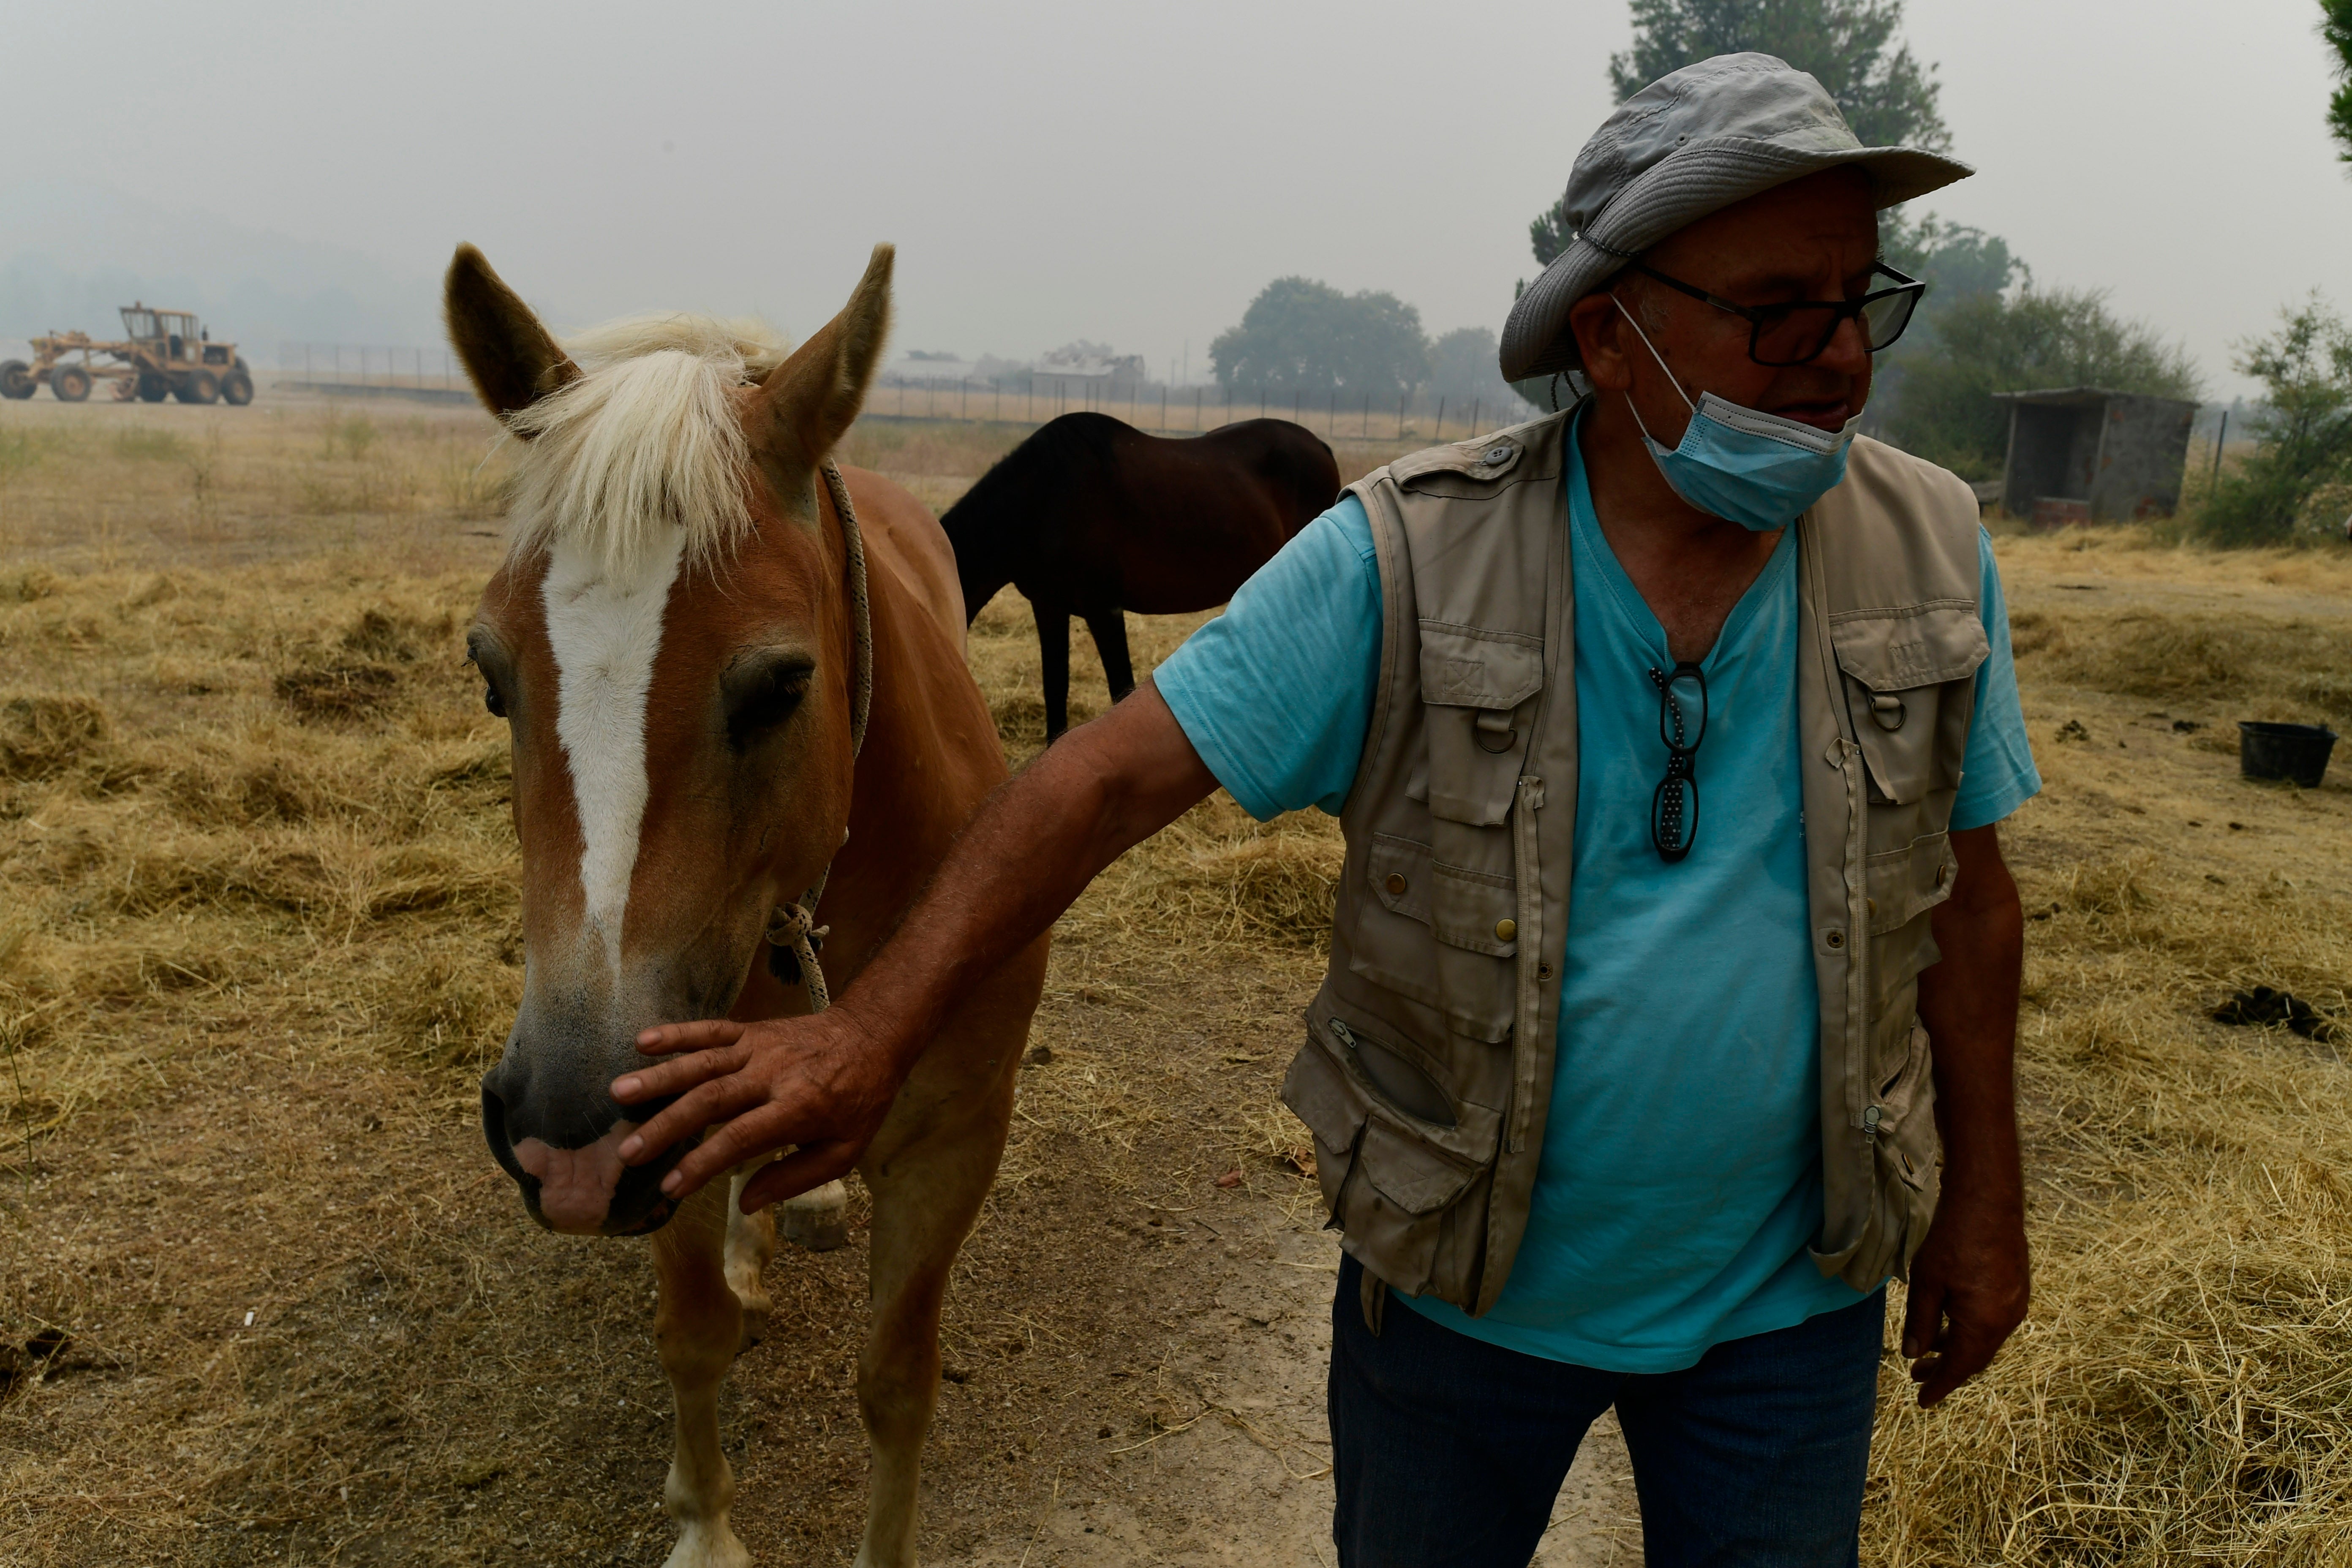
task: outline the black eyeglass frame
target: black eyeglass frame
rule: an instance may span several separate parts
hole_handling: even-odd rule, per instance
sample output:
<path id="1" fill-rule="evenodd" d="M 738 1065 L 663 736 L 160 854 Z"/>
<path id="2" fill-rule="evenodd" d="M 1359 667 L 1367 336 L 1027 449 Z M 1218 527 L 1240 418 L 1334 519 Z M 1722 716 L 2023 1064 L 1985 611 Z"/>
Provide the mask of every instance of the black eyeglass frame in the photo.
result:
<path id="1" fill-rule="evenodd" d="M 1660 737 L 1668 752 L 1665 773 L 1654 792 L 1651 816 L 1653 845 L 1662 860 L 1671 865 L 1686 858 L 1695 843 L 1699 819 L 1699 792 L 1695 774 L 1695 757 L 1707 728 L 1709 700 L 1704 671 L 1698 663 L 1679 660 L 1670 673 L 1652 668 L 1648 674 L 1660 691 Z M 1696 681 L 1698 689 L 1698 721 L 1696 731 L 1685 743 L 1683 706 L 1674 697 L 1675 687 L 1686 678 Z M 1676 830 L 1676 838 L 1669 841 L 1669 827 Z M 1669 807 L 1669 791 L 1675 794 L 1674 805 Z"/>
<path id="2" fill-rule="evenodd" d="M 1826 351 L 1840 326 L 1848 319 L 1864 319 L 1869 308 L 1893 299 L 1908 299 L 1903 314 L 1885 340 L 1869 342 L 1869 352 L 1875 353 L 1892 346 L 1906 331 L 1928 285 L 1882 262 L 1874 262 L 1871 271 L 1896 279 L 1896 287 L 1866 293 L 1859 299 L 1841 301 L 1797 301 L 1758 307 L 1743 306 L 1655 269 L 1636 257 L 1625 256 L 1627 268 L 1685 295 L 1746 320 L 1750 324 L 1749 357 L 1757 363 L 1777 369 L 1810 363 Z M 1760 350 L 1761 336 L 1768 328 L 1781 326 L 1801 311 L 1827 312 L 1829 319 L 1817 344 L 1805 355 L 1792 359 L 1766 359 Z"/>

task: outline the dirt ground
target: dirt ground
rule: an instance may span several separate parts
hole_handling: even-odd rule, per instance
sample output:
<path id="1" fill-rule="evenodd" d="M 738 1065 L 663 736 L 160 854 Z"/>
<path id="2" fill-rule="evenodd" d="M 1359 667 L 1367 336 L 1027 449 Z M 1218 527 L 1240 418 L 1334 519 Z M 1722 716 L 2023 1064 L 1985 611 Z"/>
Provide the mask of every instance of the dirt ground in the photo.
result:
<path id="1" fill-rule="evenodd" d="M 658 1503 L 669 1442 L 644 1245 L 541 1234 L 480 1147 L 473 1081 L 503 1034 L 519 974 L 501 740 L 457 658 L 457 631 L 497 548 L 495 482 L 478 418 L 385 406 L 0 410 L 0 1563 L 657 1563 L 673 1536 Z M 2032 740 L 2050 788 L 2005 831 L 2033 920 L 2021 1054 L 2041 1292 L 2034 1321 L 1990 1377 L 1927 1418 L 1887 1372 L 1867 1555 L 1874 1563 L 2326 1561 L 2352 1521 L 2352 1452 L 2326 1393 L 2351 1340 L 2352 1152 L 2341 1050 L 2281 1029 L 2225 1028 L 2206 1016 L 2235 986 L 2275 983 L 2341 1016 L 2352 919 L 2352 758 L 2312 793 L 2240 779 L 2228 733 L 2236 717 L 2346 717 L 2352 567 L 2342 552 L 2217 556 L 2108 532 L 2002 542 Z M 1313 980 L 1338 844 L 1319 818 L 1257 826 L 1215 801 L 1117 867 L 1064 921 L 1004 1169 L 950 1289 L 940 1415 L 926 1458 L 924 1561 L 957 1564 L 1330 1564 L 1321 1381 L 1335 1256 L 1275 1091 Z M 724 1410 L 742 1536 L 761 1563 L 846 1563 L 859 1529 L 866 1459 L 848 1375 L 862 1320 L 863 1231 L 842 1251 L 778 1257 L 772 1334 L 737 1364 Z M 1578 1464 L 1539 1563 L 1638 1563 L 1641 1542 L 1622 1445 L 1602 1428 Z M 971 660 L 1016 760 L 1038 744 L 1037 658 L 1024 608 L 1004 599 L 975 628 Z M 990 455 L 971 432 L 862 428 L 851 453 L 944 505 Z M 1164 657 L 1193 617 L 1134 623 L 1139 665 Z M 1084 637 L 1074 642 L 1075 714 L 1104 701 Z"/>

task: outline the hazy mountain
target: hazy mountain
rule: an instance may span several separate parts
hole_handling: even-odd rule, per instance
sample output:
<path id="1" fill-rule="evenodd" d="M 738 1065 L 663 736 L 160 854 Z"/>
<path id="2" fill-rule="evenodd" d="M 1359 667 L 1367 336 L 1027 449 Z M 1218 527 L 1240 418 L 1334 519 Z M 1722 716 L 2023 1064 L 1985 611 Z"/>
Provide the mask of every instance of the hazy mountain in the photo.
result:
<path id="1" fill-rule="evenodd" d="M 362 253 L 244 226 L 214 212 L 174 208 L 103 186 L 47 180 L 0 189 L 0 341 L 19 340 L 42 331 L 79 329 L 100 337 L 120 335 L 119 307 L 134 301 L 196 310 L 216 338 L 236 341 L 256 365 L 275 364 L 281 341 L 433 346 L 441 343 L 436 279 L 396 275 Z"/>

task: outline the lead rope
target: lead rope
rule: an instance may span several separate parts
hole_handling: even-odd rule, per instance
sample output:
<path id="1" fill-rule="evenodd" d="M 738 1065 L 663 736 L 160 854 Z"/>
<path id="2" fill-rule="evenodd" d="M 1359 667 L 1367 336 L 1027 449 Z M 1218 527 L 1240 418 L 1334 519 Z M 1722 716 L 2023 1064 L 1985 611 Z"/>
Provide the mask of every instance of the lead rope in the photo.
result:
<path id="1" fill-rule="evenodd" d="M 873 687 L 873 654 L 866 560 L 861 533 L 848 489 L 837 467 L 828 459 L 822 471 L 843 527 L 847 560 L 848 585 L 854 617 L 854 671 L 852 721 L 853 764 L 860 753 L 867 727 Z M 782 904 L 771 913 L 765 938 L 780 953 L 788 954 L 807 993 L 812 1015 L 828 1009 L 830 994 L 817 955 L 829 927 L 815 924 L 815 912 L 830 872 L 830 863 L 799 901 Z"/>

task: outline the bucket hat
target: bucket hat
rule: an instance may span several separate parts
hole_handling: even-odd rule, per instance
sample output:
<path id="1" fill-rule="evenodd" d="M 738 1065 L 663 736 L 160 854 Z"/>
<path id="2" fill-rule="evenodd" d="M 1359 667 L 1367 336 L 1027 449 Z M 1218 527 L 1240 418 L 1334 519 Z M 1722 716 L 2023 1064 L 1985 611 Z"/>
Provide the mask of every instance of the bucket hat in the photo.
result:
<path id="1" fill-rule="evenodd" d="M 1863 146 L 1819 81 L 1771 55 L 1749 52 L 1714 57 L 1664 76 L 1620 105 L 1579 152 L 1563 198 L 1573 238 L 1514 304 L 1501 338 L 1500 363 L 1504 377 L 1511 382 L 1581 368 L 1573 335 L 1567 330 L 1570 309 L 1640 252 L 1702 216 L 1791 180 L 1840 166 L 1861 166 L 1874 181 L 1876 205 L 1883 210 L 1972 174 L 1968 164 L 1919 149 Z"/>

